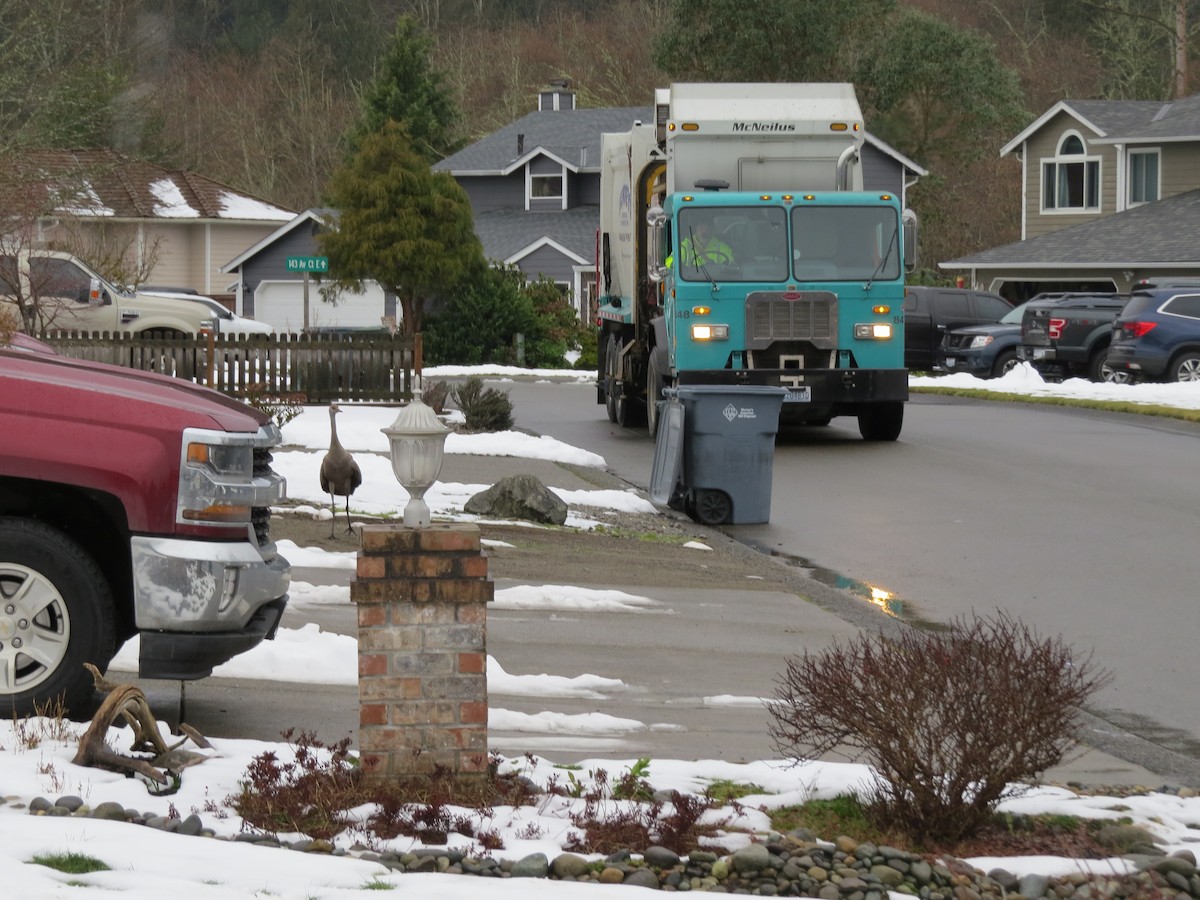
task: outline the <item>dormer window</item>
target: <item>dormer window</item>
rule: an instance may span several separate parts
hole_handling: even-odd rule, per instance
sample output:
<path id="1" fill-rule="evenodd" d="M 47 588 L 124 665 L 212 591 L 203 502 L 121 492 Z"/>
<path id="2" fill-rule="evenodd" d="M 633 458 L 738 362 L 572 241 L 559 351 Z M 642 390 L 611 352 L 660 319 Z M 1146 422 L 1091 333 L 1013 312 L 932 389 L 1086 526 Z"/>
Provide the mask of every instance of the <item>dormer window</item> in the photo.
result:
<path id="1" fill-rule="evenodd" d="M 1100 158 L 1088 157 L 1083 140 L 1077 133 L 1067 133 L 1060 142 L 1056 156 L 1043 162 L 1043 175 L 1042 198 L 1043 211 L 1098 211 L 1100 206 Z"/>
<path id="2" fill-rule="evenodd" d="M 531 175 L 531 197 L 545 199 L 562 199 L 562 175 Z"/>
<path id="3" fill-rule="evenodd" d="M 1128 205 L 1131 206 L 1158 201 L 1159 197 L 1160 161 L 1160 152 L 1156 150 L 1131 150 L 1129 154 L 1129 188 Z"/>

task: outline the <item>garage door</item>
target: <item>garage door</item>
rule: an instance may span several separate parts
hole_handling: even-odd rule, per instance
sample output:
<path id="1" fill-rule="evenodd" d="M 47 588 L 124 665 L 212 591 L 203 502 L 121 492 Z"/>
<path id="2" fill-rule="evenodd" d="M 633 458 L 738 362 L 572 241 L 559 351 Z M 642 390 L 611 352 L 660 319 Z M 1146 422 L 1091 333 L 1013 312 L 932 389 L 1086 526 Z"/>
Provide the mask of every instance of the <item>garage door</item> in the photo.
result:
<path id="1" fill-rule="evenodd" d="M 309 326 L 313 328 L 379 328 L 385 312 L 384 292 L 378 285 L 370 285 L 361 293 L 343 293 L 342 298 L 336 306 L 323 301 L 316 284 L 309 284 Z M 254 292 L 254 319 L 271 324 L 278 332 L 299 332 L 304 328 L 303 289 L 302 281 L 263 281 Z"/>

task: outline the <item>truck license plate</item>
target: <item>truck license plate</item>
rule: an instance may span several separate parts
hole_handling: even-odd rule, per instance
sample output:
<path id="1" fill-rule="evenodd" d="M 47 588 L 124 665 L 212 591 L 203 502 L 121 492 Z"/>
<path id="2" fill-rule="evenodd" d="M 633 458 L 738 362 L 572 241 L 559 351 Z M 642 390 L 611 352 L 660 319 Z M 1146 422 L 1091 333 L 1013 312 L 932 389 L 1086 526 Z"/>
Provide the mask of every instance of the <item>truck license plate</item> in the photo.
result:
<path id="1" fill-rule="evenodd" d="M 785 395 L 784 402 L 792 402 L 807 403 L 811 402 L 811 388 L 808 386 L 794 389 L 789 389 Z"/>

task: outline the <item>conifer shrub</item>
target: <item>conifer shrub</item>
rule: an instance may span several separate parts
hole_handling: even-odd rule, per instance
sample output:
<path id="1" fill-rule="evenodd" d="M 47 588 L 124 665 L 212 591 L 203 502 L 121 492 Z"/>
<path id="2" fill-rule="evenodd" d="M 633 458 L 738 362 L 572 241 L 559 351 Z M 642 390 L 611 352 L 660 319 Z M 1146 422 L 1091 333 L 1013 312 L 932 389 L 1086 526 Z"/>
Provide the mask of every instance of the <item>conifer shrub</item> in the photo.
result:
<path id="1" fill-rule="evenodd" d="M 422 401 L 432 409 L 439 416 L 445 412 L 450 393 L 449 383 L 441 380 L 423 383 Z"/>
<path id="2" fill-rule="evenodd" d="M 477 377 L 471 377 L 466 381 L 454 387 L 451 392 L 452 398 L 464 417 L 464 430 L 472 433 L 504 431 L 510 430 L 514 424 L 512 402 L 507 392 L 492 388 L 485 388 L 481 379 Z"/>
<path id="3" fill-rule="evenodd" d="M 953 621 L 947 631 L 935 633 L 906 629 L 898 639 L 864 634 L 849 643 L 790 658 L 776 688 L 770 733 L 779 751 L 796 759 L 817 759 L 834 750 L 874 767 L 875 777 L 862 800 L 877 827 L 900 830 L 915 841 L 956 841 L 974 834 L 1018 783 L 1035 781 L 1041 772 L 1061 762 L 1076 742 L 1084 702 L 1112 676 L 1093 667 L 1091 656 L 1078 657 L 1058 638 L 1044 639 L 1002 612 L 994 617 Z"/>

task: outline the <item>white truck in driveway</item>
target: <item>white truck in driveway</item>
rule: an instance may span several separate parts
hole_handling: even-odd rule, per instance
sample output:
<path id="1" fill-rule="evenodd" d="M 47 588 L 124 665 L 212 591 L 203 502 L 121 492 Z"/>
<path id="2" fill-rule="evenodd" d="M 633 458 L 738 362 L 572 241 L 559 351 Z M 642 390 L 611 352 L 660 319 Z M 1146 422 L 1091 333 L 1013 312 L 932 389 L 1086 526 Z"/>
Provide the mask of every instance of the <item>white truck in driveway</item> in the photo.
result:
<path id="1" fill-rule="evenodd" d="M 168 337 L 194 335 L 217 330 L 216 319 L 209 307 L 192 301 L 143 293 L 119 287 L 102 277 L 81 260 L 66 252 L 48 251 L 0 252 L 0 300 L 14 305 L 27 333 L 39 336 L 55 330 L 120 333 L 125 332 L 152 337 Z"/>

